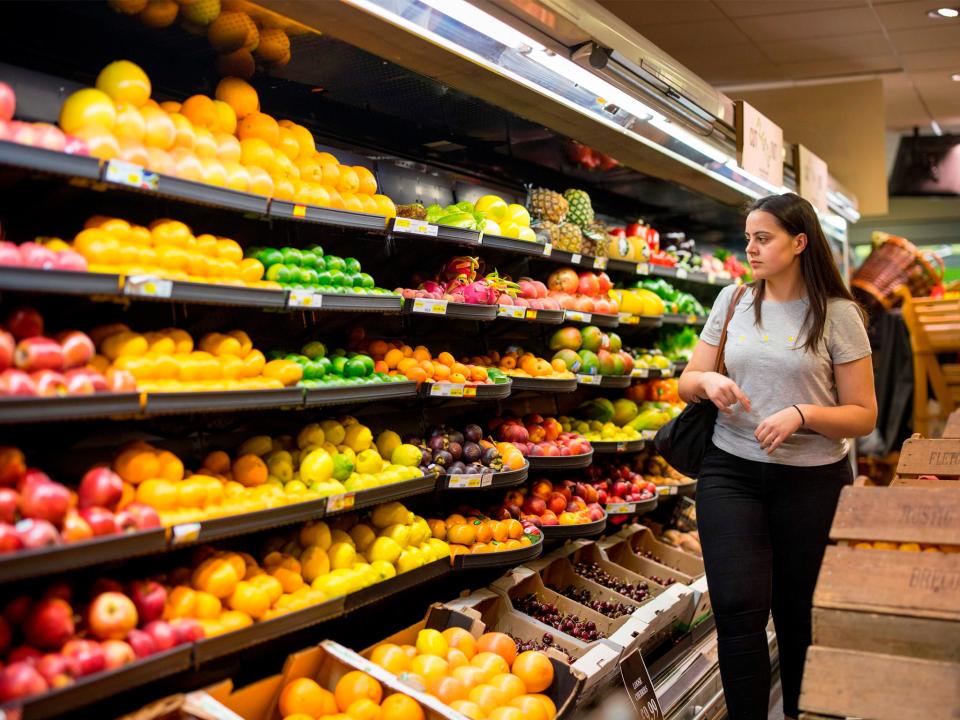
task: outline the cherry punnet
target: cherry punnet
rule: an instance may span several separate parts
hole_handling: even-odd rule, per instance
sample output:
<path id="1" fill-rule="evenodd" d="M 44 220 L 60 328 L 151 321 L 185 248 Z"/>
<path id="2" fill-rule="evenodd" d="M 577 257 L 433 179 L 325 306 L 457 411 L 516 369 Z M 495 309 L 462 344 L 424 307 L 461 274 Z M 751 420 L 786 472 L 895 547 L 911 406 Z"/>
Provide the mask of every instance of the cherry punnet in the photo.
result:
<path id="1" fill-rule="evenodd" d="M 618 593 L 638 602 L 642 602 L 650 598 L 649 585 L 645 583 L 634 585 L 622 579 L 611 576 L 596 563 L 580 561 L 576 564 L 574 569 L 577 574 L 613 590 Z"/>
<path id="2" fill-rule="evenodd" d="M 517 610 L 580 640 L 587 643 L 606 637 L 604 633 L 597 629 L 593 622 L 585 621 L 573 614 L 563 615 L 554 604 L 543 602 L 534 592 L 520 598 L 513 603 Z"/>
<path id="3" fill-rule="evenodd" d="M 595 600 L 589 590 L 571 585 L 561 590 L 553 585 L 549 588 L 565 596 L 602 614 L 615 619 L 625 615 L 630 615 L 637 607 L 624 603 Z"/>

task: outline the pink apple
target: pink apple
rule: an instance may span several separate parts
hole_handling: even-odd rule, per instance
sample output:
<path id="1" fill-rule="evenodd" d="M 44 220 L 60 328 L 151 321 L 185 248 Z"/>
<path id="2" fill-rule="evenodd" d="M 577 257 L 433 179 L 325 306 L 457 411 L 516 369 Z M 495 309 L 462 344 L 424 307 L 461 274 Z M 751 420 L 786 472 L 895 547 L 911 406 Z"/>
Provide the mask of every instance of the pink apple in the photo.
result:
<path id="1" fill-rule="evenodd" d="M 56 334 L 55 341 L 60 345 L 63 359 L 62 369 L 80 368 L 88 364 L 95 354 L 94 344 L 88 335 L 78 330 L 69 330 Z"/>
<path id="2" fill-rule="evenodd" d="M 105 592 L 95 597 L 87 610 L 87 624 L 92 635 L 100 640 L 115 639 L 119 640 L 125 638 L 128 632 L 137 626 L 138 616 L 136 608 L 132 600 L 124 594 L 115 592 Z"/>
<path id="3" fill-rule="evenodd" d="M 95 394 L 96 390 L 93 382 L 89 375 L 81 368 L 76 368 L 68 371 L 63 375 L 66 382 L 66 394 L 71 396 L 82 395 L 90 395 Z"/>
<path id="4" fill-rule="evenodd" d="M 203 626 L 196 620 L 192 618 L 182 618 L 175 622 L 173 625 L 177 638 L 177 645 L 195 642 L 205 637 L 205 632 Z"/>
<path id="5" fill-rule="evenodd" d="M 26 663 L 13 663 L 0 671 L 0 703 L 46 692 L 49 687 L 47 682 L 39 672 L 32 666 Z"/>
<path id="6" fill-rule="evenodd" d="M 65 642 L 74 636 L 75 630 L 72 607 L 66 601 L 56 598 L 42 599 L 32 607 L 26 618 L 23 628 L 24 636 L 29 643 L 37 648 L 54 650 L 62 647 Z"/>
<path id="7" fill-rule="evenodd" d="M 78 489 L 78 502 L 81 509 L 93 506 L 98 506 L 114 511 L 121 498 L 123 491 L 123 480 L 108 467 L 99 466 L 92 468 L 86 472 L 80 482 Z"/>
<path id="8" fill-rule="evenodd" d="M 13 488 L 0 488 L 0 523 L 13 525 L 16 521 L 16 514 L 19 503 L 19 495 Z"/>
<path id="9" fill-rule="evenodd" d="M 113 669 L 134 662 L 137 658 L 136 654 L 130 644 L 121 640 L 107 640 L 100 644 L 105 657 L 106 669 Z"/>
<path id="10" fill-rule="evenodd" d="M 14 363 L 17 368 L 29 372 L 48 370 L 61 371 L 64 366 L 64 358 L 62 346 L 53 339 L 42 336 L 34 336 L 21 340 L 16 346 L 14 354 Z"/>
<path id="11" fill-rule="evenodd" d="M 143 530 L 160 527 L 162 524 L 159 515 L 155 509 L 142 503 L 133 502 L 129 505 L 120 513 L 118 513 L 118 523 L 120 514 L 125 514 L 124 522 L 127 522 L 126 516 L 132 517 L 135 529 Z"/>
<path id="12" fill-rule="evenodd" d="M 72 681 L 71 664 L 65 656 L 59 653 L 48 653 L 40 658 L 35 665 L 36 669 L 44 678 L 51 687 L 61 687 L 68 684 Z"/>
<path id="13" fill-rule="evenodd" d="M 7 396 L 35 396 L 37 392 L 35 384 L 29 375 L 23 371 L 10 368 L 0 373 L 0 395 Z"/>
<path id="14" fill-rule="evenodd" d="M 16 97 L 14 91 L 10 85 L 4 82 L 0 82 L 0 120 L 9 121 L 13 118 L 16 106 Z"/>
<path id="15" fill-rule="evenodd" d="M 71 497 L 70 492 L 63 484 L 52 482 L 34 482 L 26 486 L 20 497 L 20 512 L 23 517 L 47 521 L 56 526 L 60 525 L 69 507 Z"/>
<path id="16" fill-rule="evenodd" d="M 30 374 L 36 388 L 38 396 L 45 397 L 61 397 L 67 395 L 67 380 L 63 374 L 54 370 L 38 370 Z"/>
<path id="17" fill-rule="evenodd" d="M 0 329 L 0 371 L 4 371 L 13 365 L 14 354 L 16 344 L 12 335 L 5 330 Z"/>
<path id="18" fill-rule="evenodd" d="M 71 250 L 62 250 L 56 254 L 55 261 L 55 269 L 59 270 L 68 271 L 84 272 L 88 270 L 88 264 L 86 259 L 83 255 Z"/>
<path id="19" fill-rule="evenodd" d="M 106 370 L 105 380 L 110 392 L 134 392 L 136 389 L 136 380 L 132 374 L 126 370 L 120 370 L 111 367 Z"/>
<path id="20" fill-rule="evenodd" d="M 143 630 L 135 629 L 129 631 L 126 640 L 134 650 L 137 658 L 142 658 L 147 657 L 157 652 L 156 642 L 152 636 Z"/>
<path id="21" fill-rule="evenodd" d="M 65 149 L 67 141 L 64 133 L 54 125 L 46 123 L 34 123 L 34 129 L 36 134 L 35 145 L 56 152 L 61 152 Z"/>
<path id="22" fill-rule="evenodd" d="M 152 580 L 143 580 L 132 583 L 130 590 L 130 596 L 137 610 L 140 623 L 145 624 L 158 620 L 162 617 L 167 597 L 167 591 L 161 584 Z"/>
<path id="23" fill-rule="evenodd" d="M 66 135 L 66 145 L 63 151 L 68 154 L 80 156 L 90 156 L 89 147 L 86 141 L 72 135 Z"/>
<path id="24" fill-rule="evenodd" d="M 109 535 L 118 532 L 114 514 L 106 508 L 95 506 L 80 509 L 80 515 L 90 526 L 96 536 Z"/>
<path id="25" fill-rule="evenodd" d="M 37 138 L 37 133 L 33 124 L 19 121 L 10 121 L 10 126 L 12 133 L 11 140 L 16 143 L 29 146 L 34 146 Z"/>
<path id="26" fill-rule="evenodd" d="M 56 253 L 52 250 L 42 245 L 32 242 L 27 242 L 19 245 L 19 250 L 24 266 L 37 269 L 53 269 L 55 266 L 55 259 Z"/>
<path id="27" fill-rule="evenodd" d="M 154 640 L 158 652 L 162 652 L 171 648 L 177 644 L 177 637 L 173 628 L 169 623 L 162 620 L 155 620 L 146 624 L 143 628 L 144 632 L 148 633 Z"/>
<path id="28" fill-rule="evenodd" d="M 74 677 L 82 677 L 103 671 L 106 667 L 106 658 L 100 643 L 92 640 L 80 639 L 72 639 L 61 648 L 61 653 L 67 660 Z"/>
<path id="29" fill-rule="evenodd" d="M 22 266 L 23 262 L 18 246 L 11 242 L 3 241 L 0 244 L 0 266 Z"/>
<path id="30" fill-rule="evenodd" d="M 31 549 L 61 545 L 62 539 L 56 527 L 48 521 L 40 519 L 25 519 L 18 522 L 15 527 L 18 536 L 24 548 Z"/>
<path id="31" fill-rule="evenodd" d="M 9 663 L 23 662 L 35 667 L 37 661 L 42 657 L 43 653 L 32 646 L 26 645 L 22 645 L 11 650 L 7 658 Z"/>
<path id="32" fill-rule="evenodd" d="M 106 379 L 102 374 L 90 368 L 80 368 L 76 370 L 85 371 L 93 386 L 95 393 L 106 392 L 110 389 Z"/>

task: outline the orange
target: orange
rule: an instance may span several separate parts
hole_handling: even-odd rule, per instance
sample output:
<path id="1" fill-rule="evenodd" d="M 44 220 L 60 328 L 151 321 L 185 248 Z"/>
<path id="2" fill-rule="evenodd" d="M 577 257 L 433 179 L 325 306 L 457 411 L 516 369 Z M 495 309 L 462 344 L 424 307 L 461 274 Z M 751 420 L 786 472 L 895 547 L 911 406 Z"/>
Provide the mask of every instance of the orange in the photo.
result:
<path id="1" fill-rule="evenodd" d="M 255 61 L 250 51 L 243 48 L 232 53 L 218 56 L 216 62 L 217 73 L 228 79 L 239 80 L 252 77 L 256 69 Z"/>
<path id="2" fill-rule="evenodd" d="M 302 156 L 302 148 L 296 160 L 296 165 L 300 172 L 301 179 L 322 184 L 323 180 L 322 168 L 315 159 Z"/>
<path id="3" fill-rule="evenodd" d="M 323 154 L 322 152 L 315 157 L 321 166 L 323 175 L 323 184 L 339 191 L 338 185 L 341 177 L 341 171 L 339 163 L 335 161 L 329 161 L 321 160 L 319 156 Z"/>
<path id="4" fill-rule="evenodd" d="M 425 381 L 428 377 L 427 372 L 419 366 L 413 365 L 415 366 L 408 367 L 404 373 L 408 380 L 419 383 Z"/>
<path id="5" fill-rule="evenodd" d="M 196 591 L 194 595 L 195 601 L 194 617 L 201 619 L 215 619 L 221 614 L 222 606 L 220 599 L 210 593 L 202 591 Z"/>
<path id="6" fill-rule="evenodd" d="M 279 142 L 279 126 L 274 118 L 261 112 L 252 112 L 243 117 L 240 121 L 237 128 L 237 135 L 242 140 L 249 138 L 258 138 L 264 140 L 271 146 L 276 146 Z"/>
<path id="7" fill-rule="evenodd" d="M 241 155 L 240 162 L 246 166 L 254 166 L 262 168 L 268 172 L 274 168 L 275 164 L 275 155 L 273 150 L 267 141 L 262 138 L 256 137 L 249 137 L 245 138 L 241 137 L 240 143 L 241 149 Z"/>
<path id="8" fill-rule="evenodd" d="M 116 114 L 116 119 L 113 130 L 115 137 L 120 141 L 128 141 L 143 142 L 146 131 L 146 124 L 143 116 L 137 108 L 130 103 L 121 101 L 115 104 Z"/>
<path id="9" fill-rule="evenodd" d="M 512 519 L 502 521 L 503 524 L 507 529 L 509 539 L 519 539 L 523 534 L 523 526 L 518 520 Z"/>
<path id="10" fill-rule="evenodd" d="M 486 714 L 476 703 L 461 700 L 451 703 L 450 707 L 461 714 L 473 720 L 483 720 L 486 718 Z"/>
<path id="11" fill-rule="evenodd" d="M 447 526 L 447 542 L 458 545 L 469 546 L 476 542 L 476 531 L 473 525 L 465 523 L 460 523 Z"/>
<path id="12" fill-rule="evenodd" d="M 543 694 L 532 694 L 527 697 L 532 697 L 541 701 L 547 712 L 548 720 L 553 720 L 556 715 L 556 706 L 552 699 Z"/>
<path id="13" fill-rule="evenodd" d="M 390 643 L 385 643 L 376 647 L 373 651 L 370 658 L 371 662 L 385 669 L 395 675 L 397 675 L 408 670 L 410 665 L 411 658 L 397 645 Z"/>
<path id="14" fill-rule="evenodd" d="M 162 28 L 170 26 L 175 20 L 179 10 L 179 5 L 173 0 L 150 0 L 147 5 L 138 15 L 141 22 L 150 27 L 157 28 Z"/>
<path id="15" fill-rule="evenodd" d="M 419 655 L 411 660 L 410 671 L 424 678 L 428 683 L 437 678 L 447 675 L 448 665 L 445 659 L 432 655 Z"/>
<path id="16" fill-rule="evenodd" d="M 469 665 L 469 659 L 463 651 L 455 648 L 452 648 L 447 651 L 446 659 L 450 670 L 460 667 Z M 457 547 L 464 547 L 462 546 L 454 546 Z"/>
<path id="17" fill-rule="evenodd" d="M 259 587 L 251 581 L 239 581 L 225 603 L 232 609 L 243 612 L 256 619 L 262 618 L 271 605 L 270 598 L 266 589 Z"/>
<path id="18" fill-rule="evenodd" d="M 507 541 L 509 537 L 509 532 L 508 527 L 505 522 L 493 521 L 492 524 L 494 541 L 503 542 Z"/>
<path id="19" fill-rule="evenodd" d="M 260 34 L 260 42 L 255 51 L 258 57 L 267 64 L 280 65 L 289 61 L 291 52 L 289 38 L 284 30 L 277 28 L 265 28 Z"/>
<path id="20" fill-rule="evenodd" d="M 159 466 L 159 476 L 172 482 L 177 482 L 183 479 L 184 475 L 184 469 L 182 461 L 175 455 L 168 451 L 161 451 L 156 456 Z"/>
<path id="21" fill-rule="evenodd" d="M 427 688 L 429 693 L 447 705 L 456 700 L 463 700 L 467 699 L 468 690 L 462 681 L 452 677 L 441 676 L 436 678 L 429 679 Z"/>
<path id="22" fill-rule="evenodd" d="M 358 180 L 358 192 L 367 195 L 372 196 L 376 193 L 377 187 L 377 182 L 372 172 L 367 168 L 363 166 L 354 166 L 352 169 L 357 176 Z"/>
<path id="23" fill-rule="evenodd" d="M 474 521 L 474 526 L 476 530 L 477 543 L 489 543 L 493 538 L 493 529 L 490 523 L 482 521 Z"/>
<path id="24" fill-rule="evenodd" d="M 457 513 L 452 513 L 454 514 L 449 515 L 445 522 L 449 533 L 450 526 L 454 525 L 461 525 L 466 523 L 466 519 L 462 515 Z"/>
<path id="25" fill-rule="evenodd" d="M 177 485 L 166 480 L 160 479 L 148 479 L 137 486 L 135 496 L 136 501 L 149 506 L 159 511 L 171 510 L 178 506 L 178 490 Z"/>
<path id="26" fill-rule="evenodd" d="M 282 360 L 274 360 L 266 363 L 262 373 L 265 377 L 278 379 L 286 386 L 294 385 L 302 379 L 303 370 L 301 366 L 294 361 Z"/>
<path id="27" fill-rule="evenodd" d="M 239 261 L 239 267 L 240 279 L 248 283 L 256 282 L 262 279 L 265 271 L 261 262 L 254 258 L 246 258 Z"/>
<path id="28" fill-rule="evenodd" d="M 268 470 L 266 465 L 258 456 L 251 454 L 247 454 L 237 458 L 232 465 L 232 469 L 234 480 L 247 487 L 254 487 L 265 483 L 268 476 Z"/>
<path id="29" fill-rule="evenodd" d="M 286 177 L 274 175 L 273 178 L 274 186 L 273 197 L 279 200 L 285 200 L 292 201 L 296 194 L 296 189 L 293 182 Z"/>
<path id="30" fill-rule="evenodd" d="M 539 697 L 531 695 L 524 695 L 510 700 L 509 705 L 520 710 L 523 714 L 524 720 L 549 720 L 548 709 Z"/>
<path id="31" fill-rule="evenodd" d="M 380 706 L 368 698 L 362 698 L 354 702 L 347 708 L 346 715 L 353 720 L 381 720 L 382 714 Z"/>
<path id="32" fill-rule="evenodd" d="M 153 147 L 163 150 L 167 150 L 173 147 L 176 137 L 176 130 L 173 122 L 168 114 L 157 108 L 147 106 L 140 109 L 140 114 L 144 122 L 145 131 L 143 139 L 148 148 Z"/>
<path id="33" fill-rule="evenodd" d="M 354 193 L 343 190 L 341 190 L 340 195 L 345 209 L 352 212 L 363 212 L 363 205 L 359 198 Z"/>
<path id="34" fill-rule="evenodd" d="M 384 720 L 424 720 L 425 716 L 423 710 L 417 702 L 408 696 L 401 693 L 394 693 L 385 698 L 380 707 Z"/>
<path id="35" fill-rule="evenodd" d="M 394 348 L 390 350 L 385 354 L 384 359 L 388 368 L 391 369 L 397 369 L 400 362 L 404 359 L 404 355 L 402 351 Z"/>
<path id="36" fill-rule="evenodd" d="M 216 99 L 223 101 L 232 107 L 238 119 L 242 119 L 259 110 L 259 100 L 256 90 L 244 80 L 238 77 L 225 77 L 218 83 L 215 93 Z"/>
<path id="37" fill-rule="evenodd" d="M 292 161 L 298 158 L 300 151 L 300 145 L 293 131 L 285 127 L 279 127 L 279 149 Z"/>
<path id="38" fill-rule="evenodd" d="M 449 648 L 459 650 L 464 653 L 468 660 L 472 658 L 476 653 L 476 641 L 470 632 L 463 628 L 457 627 L 451 627 L 443 631 L 443 635 L 448 642 Z"/>
<path id="39" fill-rule="evenodd" d="M 86 125 L 75 130 L 72 134 L 78 138 L 85 141 L 90 155 L 101 160 L 109 160 L 119 157 L 120 151 L 119 143 L 110 130 L 99 125 Z"/>
<path id="40" fill-rule="evenodd" d="M 140 107 L 149 99 L 151 92 L 151 82 L 145 72 L 135 63 L 125 60 L 120 60 L 108 64 L 99 73 L 96 80 L 96 88 L 109 96 L 115 101 L 121 101 L 130 103 L 135 107 Z"/>
<path id="41" fill-rule="evenodd" d="M 451 676 L 459 680 L 469 689 L 481 684 L 485 681 L 484 673 L 481 669 L 469 665 L 452 669 Z"/>
<path id="42" fill-rule="evenodd" d="M 195 129 L 195 138 L 193 150 L 194 154 L 201 160 L 215 158 L 217 153 L 217 144 L 212 133 L 209 129 L 197 126 Z"/>
<path id="43" fill-rule="evenodd" d="M 526 651 L 518 655 L 512 664 L 512 672 L 522 680 L 529 692 L 536 693 L 541 692 L 550 686 L 554 677 L 554 670 L 550 659 L 543 653 L 536 651 Z"/>
<path id="44" fill-rule="evenodd" d="M 219 116 L 213 101 L 211 98 L 205 95 L 198 94 L 190 97 L 182 103 L 180 113 L 190 121 L 195 128 L 203 128 L 211 131 L 219 128 Z"/>
<path id="45" fill-rule="evenodd" d="M 510 667 L 501 655 L 487 651 L 481 651 L 470 660 L 472 666 L 480 669 L 484 674 L 484 682 L 488 681 L 492 678 L 499 674 L 510 672 Z M 478 648 L 480 647 L 478 640 Z"/>
<path id="46" fill-rule="evenodd" d="M 279 123 L 282 127 L 288 127 L 293 133 L 299 145 L 300 149 L 298 157 L 302 159 L 311 158 L 315 153 L 315 142 L 313 137 L 309 130 L 303 126 L 293 123 L 288 120 L 284 120 Z M 316 181 L 320 182 L 322 178 L 317 178 Z"/>
<path id="47" fill-rule="evenodd" d="M 149 479 L 155 478 L 159 475 L 160 465 L 156 454 L 150 451 L 145 451 L 133 448 L 120 453 L 114 461 L 114 470 L 124 480 L 132 484 L 137 485 Z"/>
<path id="48" fill-rule="evenodd" d="M 487 715 L 487 720 L 526 720 L 521 710 L 513 707 L 498 707 Z"/>
<path id="49" fill-rule="evenodd" d="M 516 697 L 526 694 L 527 689 L 523 682 L 517 676 L 510 673 L 504 673 L 496 676 L 491 679 L 488 684 L 498 688 L 507 696 L 509 701 Z"/>
<path id="50" fill-rule="evenodd" d="M 345 205 L 342 197 L 339 192 L 325 181 L 323 184 L 323 188 L 328 195 L 330 199 L 329 207 L 336 209 L 345 209 Z"/>
<path id="51" fill-rule="evenodd" d="M 244 370 L 243 377 L 251 378 L 259 376 L 264 369 L 266 361 L 262 352 L 253 348 L 243 359 L 244 365 Z"/>
<path id="52" fill-rule="evenodd" d="M 237 587 L 239 580 L 238 573 L 232 564 L 224 559 L 216 558 L 208 558 L 195 569 L 191 576 L 191 583 L 195 589 L 211 593 L 221 599 L 231 597 Z"/>
<path id="53" fill-rule="evenodd" d="M 226 610 L 221 615 L 219 619 L 220 624 L 223 626 L 224 632 L 230 632 L 244 628 L 253 624 L 252 618 L 248 615 L 240 611 L 230 610 Z"/>
<path id="54" fill-rule="evenodd" d="M 274 186 L 273 180 L 269 174 L 262 168 L 255 166 L 251 166 L 247 168 L 250 178 L 249 187 L 249 191 L 253 193 L 263 195 L 268 197 L 272 195 Z"/>
<path id="55" fill-rule="evenodd" d="M 356 700 L 367 698 L 378 704 L 382 698 L 382 689 L 378 681 L 361 671 L 350 671 L 341 677 L 337 683 L 334 692 L 337 706 L 340 711 L 346 711 Z"/>
<path id="56" fill-rule="evenodd" d="M 396 206 L 390 198 L 381 194 L 374 194 L 373 199 L 377 206 L 377 214 L 383 215 L 388 218 L 396 217 Z"/>
<path id="57" fill-rule="evenodd" d="M 283 689 L 280 696 L 278 706 L 282 716 L 292 715 L 296 713 L 303 713 L 315 717 L 334 713 L 338 710 L 330 693 L 313 680 L 309 678 L 299 678 L 287 684 Z"/>
<path id="58" fill-rule="evenodd" d="M 468 700 L 477 704 L 484 712 L 489 714 L 496 708 L 507 704 L 507 699 L 505 694 L 499 689 L 493 686 L 486 684 L 480 684 L 470 690 L 468 696 Z"/>
<path id="59" fill-rule="evenodd" d="M 341 193 L 345 192 L 354 193 L 358 192 L 360 184 L 360 180 L 356 171 L 352 168 L 348 166 L 340 166 L 339 181 L 336 187 Z"/>
<path id="60" fill-rule="evenodd" d="M 186 117 L 179 113 L 173 113 L 168 116 L 173 123 L 175 128 L 175 137 L 174 148 L 181 148 L 189 150 L 193 148 L 196 141 L 196 134 L 192 123 Z"/>
<path id="61" fill-rule="evenodd" d="M 174 588 L 168 595 L 165 605 L 163 618 L 170 619 L 189 617 L 195 617 L 197 598 L 196 591 L 189 587 L 181 585 Z"/>
<path id="62" fill-rule="evenodd" d="M 445 351 L 440 353 L 437 357 L 437 361 L 442 364 L 448 367 L 452 367 L 455 363 L 455 359 L 451 353 Z"/>

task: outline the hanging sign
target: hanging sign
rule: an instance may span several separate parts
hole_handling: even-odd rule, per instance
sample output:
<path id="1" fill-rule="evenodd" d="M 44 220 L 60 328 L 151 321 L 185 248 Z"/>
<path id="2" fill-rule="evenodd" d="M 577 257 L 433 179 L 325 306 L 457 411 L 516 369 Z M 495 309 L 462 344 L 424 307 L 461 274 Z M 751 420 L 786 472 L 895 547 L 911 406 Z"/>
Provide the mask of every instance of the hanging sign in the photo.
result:
<path id="1" fill-rule="evenodd" d="M 797 194 L 806 199 L 820 212 L 827 212 L 828 208 L 827 190 L 828 186 L 828 168 L 827 163 L 802 145 L 796 144 L 794 164 L 797 177 Z"/>
<path id="2" fill-rule="evenodd" d="M 770 183 L 779 189 L 783 184 L 783 152 L 784 146 L 782 129 L 744 101 L 737 101 L 735 106 L 736 112 L 737 146 L 737 161 L 739 166 L 747 172 Z"/>

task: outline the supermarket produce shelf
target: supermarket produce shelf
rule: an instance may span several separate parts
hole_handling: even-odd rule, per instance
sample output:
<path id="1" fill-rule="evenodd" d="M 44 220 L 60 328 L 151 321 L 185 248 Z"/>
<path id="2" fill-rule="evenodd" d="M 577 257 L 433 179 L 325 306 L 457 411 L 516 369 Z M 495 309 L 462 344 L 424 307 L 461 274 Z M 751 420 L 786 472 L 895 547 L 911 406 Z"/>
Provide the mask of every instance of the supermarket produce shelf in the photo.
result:
<path id="1" fill-rule="evenodd" d="M 457 474 L 441 476 L 441 485 L 443 489 L 453 490 L 462 489 L 490 488 L 494 489 L 514 487 L 522 484 L 526 481 L 529 471 L 529 463 L 524 467 L 517 470 L 482 474 Z"/>
<path id="2" fill-rule="evenodd" d="M 454 557 L 453 570 L 458 571 L 502 567 L 509 568 L 516 567 L 521 564 L 535 559 L 541 555 L 544 543 L 542 539 L 526 547 L 516 550 L 481 553 L 461 553 Z"/>
<path id="3" fill-rule="evenodd" d="M 324 516 L 327 504 L 326 498 L 311 500 L 272 508 L 196 522 L 176 525 L 171 528 L 171 545 L 176 546 L 215 541 L 239 535 L 248 534 L 271 528 L 310 520 Z"/>
<path id="4" fill-rule="evenodd" d="M 122 293 L 121 275 L 114 274 L 56 270 L 44 270 L 31 268 L 6 266 L 0 268 L 0 290 L 38 292 L 60 294 L 118 296 Z"/>
<path id="5" fill-rule="evenodd" d="M 417 384 L 413 382 L 384 382 L 382 383 L 371 383 L 354 386 L 338 386 L 311 388 L 305 389 L 305 407 L 317 407 L 326 405 L 345 404 L 383 400 L 395 400 L 405 398 L 416 398 L 418 394 Z"/>
<path id="6" fill-rule="evenodd" d="M 237 653 L 255 645 L 279 638 L 309 627 L 342 616 L 344 607 L 344 596 L 332 598 L 326 602 L 255 623 L 244 628 L 213 637 L 200 640 L 193 645 L 193 664 L 195 668 L 200 668 L 219 658 Z"/>
<path id="7" fill-rule="evenodd" d="M 565 311 L 561 310 L 549 310 L 529 308 L 529 307 L 506 305 L 497 305 L 497 318 L 503 318 L 513 320 L 539 323 L 544 324 L 562 324 L 565 320 Z"/>
<path id="8" fill-rule="evenodd" d="M 278 389 L 169 393 L 147 393 L 146 413 L 151 414 L 161 414 L 253 410 L 284 407 L 303 407 L 303 388 L 297 387 Z"/>
<path id="9" fill-rule="evenodd" d="M 671 267 L 659 265 L 649 265 L 650 270 L 649 274 L 657 276 L 706 284 L 720 286 L 725 286 L 735 284 L 736 280 L 724 277 L 718 277 L 710 273 L 679 267 Z"/>
<path id="10" fill-rule="evenodd" d="M 107 393 L 88 395 L 78 395 L 59 397 L 11 396 L 0 398 L 0 423 L 6 424 L 26 422 L 58 421 L 104 417 L 137 415 L 141 410 L 141 396 L 137 393 Z"/>
<path id="11" fill-rule="evenodd" d="M 676 314 L 668 313 L 663 316 L 663 324 L 680 325 L 695 325 L 700 326 L 705 325 L 707 319 L 706 316 Z"/>
<path id="12" fill-rule="evenodd" d="M 637 452 L 644 449 L 648 443 L 644 438 L 639 440 L 623 441 L 591 441 L 595 454 L 619 454 Z"/>
<path id="13" fill-rule="evenodd" d="M 288 201 L 274 199 L 270 201 L 268 212 L 269 216 L 285 219 L 315 223 L 343 228 L 377 232 L 382 233 L 386 231 L 387 223 L 385 216 L 295 203 Z"/>
<path id="14" fill-rule="evenodd" d="M 605 510 L 609 516 L 620 515 L 636 515 L 650 512 L 656 508 L 658 504 L 658 497 L 655 496 L 648 500 L 632 502 L 606 503 Z"/>
<path id="15" fill-rule="evenodd" d="M 134 533 L 97 537 L 86 541 L 50 547 L 27 550 L 20 550 L 0 556 L 0 582 L 8 582 L 47 575 L 51 575 L 94 565 L 156 553 L 164 552 L 168 547 L 165 528 L 156 528 Z"/>
<path id="16" fill-rule="evenodd" d="M 674 362 L 673 365 L 674 375 L 679 376 L 683 371 L 687 367 L 688 363 L 687 361 L 682 361 L 680 362 Z"/>
<path id="17" fill-rule="evenodd" d="M 142 299 L 190 303 L 281 309 L 287 306 L 287 294 L 284 290 L 275 289 L 166 280 L 147 276 L 124 276 L 122 295 Z"/>
<path id="18" fill-rule="evenodd" d="M 460 303 L 422 298 L 406 299 L 403 304 L 403 313 L 408 314 L 449 317 L 447 318 L 481 321 L 491 321 L 497 318 L 498 306 L 494 305 L 481 305 L 465 303 Z"/>
<path id="19" fill-rule="evenodd" d="M 573 469 L 578 469 L 587 467 L 591 464 L 594 453 L 592 449 L 590 452 L 578 455 L 560 456 L 530 456 L 526 458 L 532 470 Z"/>
<path id="20" fill-rule="evenodd" d="M 659 368 L 634 368 L 631 377 L 635 379 L 640 379 L 644 380 L 653 379 L 658 379 L 662 377 L 672 377 L 674 373 L 672 371 L 668 374 L 664 376 L 664 371 Z"/>
<path id="21" fill-rule="evenodd" d="M 362 295 L 323 293 L 313 293 L 309 307 L 297 298 L 303 296 L 291 290 L 287 294 L 287 308 L 291 310 L 307 310 L 357 312 L 399 313 L 402 309 L 403 300 L 398 295 Z"/>
<path id="22" fill-rule="evenodd" d="M 544 535 L 545 541 L 564 540 L 578 538 L 595 537 L 603 533 L 606 528 L 608 515 L 605 512 L 604 517 L 594 522 L 572 525 L 544 525 L 540 528 Z"/>
<path id="23" fill-rule="evenodd" d="M 678 496 L 691 497 L 696 494 L 697 481 L 693 480 L 692 482 L 673 485 L 657 485 L 658 496 L 665 497 L 676 495 Z"/>
<path id="24" fill-rule="evenodd" d="M 511 375 L 512 391 L 528 390 L 529 391 L 551 393 L 562 393 L 575 392 L 579 385 L 577 378 L 561 379 L 519 377 Z"/>
<path id="25" fill-rule="evenodd" d="M 629 387 L 632 383 L 632 377 L 628 375 L 617 376 L 605 375 L 587 375 L 577 374 L 577 380 L 580 385 L 587 385 L 598 386 L 604 388 L 617 388 L 621 389 Z"/>
<path id="26" fill-rule="evenodd" d="M 571 310 L 565 310 L 565 321 L 585 324 L 606 328 L 617 328 L 619 325 L 619 317 L 616 315 L 584 312 Z"/>
<path id="27" fill-rule="evenodd" d="M 447 574 L 451 571 L 451 564 L 448 557 L 435 560 L 420 567 L 349 594 L 344 599 L 344 612 L 348 613 L 369 605 L 382 601 L 390 596 L 407 590 Z"/>
<path id="28" fill-rule="evenodd" d="M 479 400 L 488 400 L 503 399 L 510 396 L 512 389 L 512 382 L 476 385 L 463 385 L 455 383 L 441 382 L 423 382 L 420 391 L 422 397 L 474 399 Z"/>
<path id="29" fill-rule="evenodd" d="M 403 499 L 409 497 L 433 492 L 437 488 L 438 474 L 429 472 L 422 477 L 369 489 L 337 495 L 332 495 L 326 498 L 326 505 L 322 516 L 327 516 L 367 508 L 384 503 Z"/>
<path id="30" fill-rule="evenodd" d="M 520 254 L 535 256 L 550 256 L 553 250 L 552 247 L 539 242 L 534 242 L 528 241 L 496 235 L 490 235 L 484 234 L 482 237 L 482 245 L 487 248 Z"/>
<path id="31" fill-rule="evenodd" d="M 439 241 L 474 247 L 479 247 L 481 243 L 481 235 L 479 231 L 442 225 L 436 225 L 423 221 L 406 218 L 395 217 L 390 222 L 388 226 L 391 237 L 408 237 L 412 236 L 431 237 Z"/>
<path id="32" fill-rule="evenodd" d="M 73 155 L 0 140 L 0 164 L 12 166 L 28 170 L 88 180 L 99 180 L 101 172 L 99 159 L 93 157 Z"/>
<path id="33" fill-rule="evenodd" d="M 619 313 L 618 318 L 619 328 L 625 328 L 634 327 L 646 329 L 651 329 L 661 327 L 664 321 L 662 316 L 638 315 L 627 313 Z"/>
<path id="34" fill-rule="evenodd" d="M 78 708 L 100 702 L 114 695 L 178 673 L 185 672 L 190 668 L 192 645 L 184 644 L 139 660 L 115 669 L 79 678 L 73 684 L 35 696 L 31 696 L 7 703 L 0 707 L 6 718 L 20 718 L 24 720 L 42 720 L 64 716 L 76 712 Z"/>

